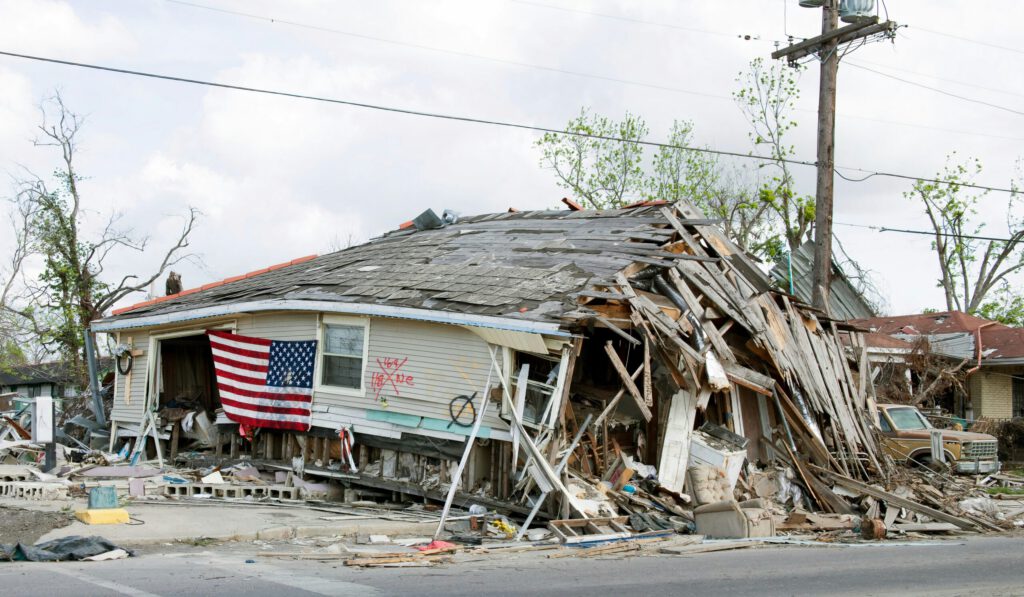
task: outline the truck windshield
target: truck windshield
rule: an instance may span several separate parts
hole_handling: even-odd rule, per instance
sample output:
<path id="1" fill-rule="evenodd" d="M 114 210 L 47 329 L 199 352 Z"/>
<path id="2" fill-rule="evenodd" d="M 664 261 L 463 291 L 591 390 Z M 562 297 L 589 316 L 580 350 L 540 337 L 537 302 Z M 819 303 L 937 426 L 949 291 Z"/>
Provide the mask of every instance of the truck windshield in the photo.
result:
<path id="1" fill-rule="evenodd" d="M 931 428 L 931 426 L 916 408 L 893 408 L 886 411 L 896 428 L 900 430 L 922 430 Z"/>

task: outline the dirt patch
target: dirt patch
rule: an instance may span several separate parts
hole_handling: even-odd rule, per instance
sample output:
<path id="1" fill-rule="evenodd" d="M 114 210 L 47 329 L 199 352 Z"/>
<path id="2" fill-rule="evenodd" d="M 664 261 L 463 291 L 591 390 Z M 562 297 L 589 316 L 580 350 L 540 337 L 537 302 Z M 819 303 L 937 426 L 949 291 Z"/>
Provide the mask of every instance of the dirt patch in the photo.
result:
<path id="1" fill-rule="evenodd" d="M 43 535 L 51 530 L 69 525 L 74 519 L 72 514 L 64 512 L 42 512 L 9 507 L 0 507 L 0 544 L 24 543 L 29 545 L 33 544 Z"/>

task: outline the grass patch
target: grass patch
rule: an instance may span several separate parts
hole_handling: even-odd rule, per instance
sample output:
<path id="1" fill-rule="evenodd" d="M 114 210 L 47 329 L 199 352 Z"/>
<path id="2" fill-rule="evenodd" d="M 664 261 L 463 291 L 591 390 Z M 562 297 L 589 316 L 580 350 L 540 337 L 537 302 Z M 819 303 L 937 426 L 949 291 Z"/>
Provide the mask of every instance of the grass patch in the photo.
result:
<path id="1" fill-rule="evenodd" d="M 985 490 L 988 494 L 993 495 L 1001 494 L 1006 495 L 1024 495 L 1024 488 L 1010 487 L 990 487 Z"/>

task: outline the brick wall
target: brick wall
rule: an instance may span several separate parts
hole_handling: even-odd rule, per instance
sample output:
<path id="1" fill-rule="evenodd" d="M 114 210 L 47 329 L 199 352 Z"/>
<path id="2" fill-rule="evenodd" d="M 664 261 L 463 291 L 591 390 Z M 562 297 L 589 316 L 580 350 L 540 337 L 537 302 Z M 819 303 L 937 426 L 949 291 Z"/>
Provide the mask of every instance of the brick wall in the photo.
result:
<path id="1" fill-rule="evenodd" d="M 969 390 L 972 400 L 975 418 L 985 418 L 1004 419 L 1011 418 L 1012 412 L 1013 380 L 1009 375 L 1024 375 L 1024 370 L 1017 368 L 997 368 L 987 369 L 983 368 L 969 378 Z"/>

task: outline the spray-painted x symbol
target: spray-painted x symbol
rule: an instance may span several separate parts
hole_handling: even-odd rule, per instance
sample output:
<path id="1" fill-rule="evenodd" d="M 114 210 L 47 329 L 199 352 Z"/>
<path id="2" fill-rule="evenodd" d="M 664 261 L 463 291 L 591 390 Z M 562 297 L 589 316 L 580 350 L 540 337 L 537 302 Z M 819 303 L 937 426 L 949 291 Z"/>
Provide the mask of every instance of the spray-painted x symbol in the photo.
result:
<path id="1" fill-rule="evenodd" d="M 382 361 L 380 357 L 377 357 L 376 360 L 381 372 L 383 379 L 377 386 L 375 399 L 379 399 L 380 394 L 385 384 L 390 383 L 396 396 L 400 396 L 399 390 L 393 378 L 405 364 L 408 360 L 408 356 L 398 363 L 397 359 L 394 369 L 389 370 Z"/>

